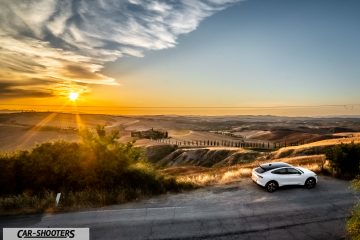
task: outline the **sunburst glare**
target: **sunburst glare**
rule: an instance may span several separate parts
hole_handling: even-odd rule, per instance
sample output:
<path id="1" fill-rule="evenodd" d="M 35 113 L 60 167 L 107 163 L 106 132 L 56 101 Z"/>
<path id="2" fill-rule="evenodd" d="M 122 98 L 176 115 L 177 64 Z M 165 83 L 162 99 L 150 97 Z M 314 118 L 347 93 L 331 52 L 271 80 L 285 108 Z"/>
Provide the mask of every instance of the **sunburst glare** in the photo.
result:
<path id="1" fill-rule="evenodd" d="M 76 101 L 78 99 L 79 95 L 79 93 L 75 92 L 70 92 L 68 96 L 68 98 L 72 101 Z"/>

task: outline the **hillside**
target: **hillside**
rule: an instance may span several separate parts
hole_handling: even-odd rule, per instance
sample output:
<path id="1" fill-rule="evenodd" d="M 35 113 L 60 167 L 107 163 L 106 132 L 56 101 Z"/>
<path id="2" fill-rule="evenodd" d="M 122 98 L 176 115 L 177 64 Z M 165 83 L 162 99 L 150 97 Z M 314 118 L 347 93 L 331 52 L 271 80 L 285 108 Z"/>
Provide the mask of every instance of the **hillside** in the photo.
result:
<path id="1" fill-rule="evenodd" d="M 184 166 L 181 164 L 177 164 L 176 157 L 171 158 L 171 154 L 163 158 L 165 162 L 172 163 L 161 171 L 164 173 L 172 176 L 176 176 L 186 182 L 192 182 L 201 185 L 208 185 L 229 183 L 235 181 L 239 181 L 240 178 L 245 177 L 250 177 L 252 168 L 253 168 L 264 162 L 286 162 L 296 166 L 300 166 L 305 167 L 316 172 L 321 172 L 323 169 L 328 167 L 328 162 L 324 154 L 326 150 L 335 145 L 353 143 L 360 143 L 360 133 L 342 133 L 338 135 L 339 139 L 324 140 L 298 146 L 285 147 L 269 153 L 255 153 L 252 151 L 248 152 L 240 149 L 234 150 L 230 154 L 223 158 L 217 158 L 218 162 L 217 164 L 213 164 L 210 168 L 198 163 L 207 163 L 203 159 L 201 154 L 198 155 L 199 158 L 188 161 L 189 165 Z M 236 156 L 242 156 L 242 160 L 235 162 L 225 161 L 235 155 Z M 192 151 L 186 150 L 191 153 L 182 154 L 186 156 L 191 155 L 194 159 L 196 151 Z M 208 149 L 208 152 L 215 151 L 223 152 L 225 150 L 219 149 Z M 190 165 L 192 163 L 197 163 L 194 165 Z M 245 158 L 249 155 L 249 159 Z M 212 154 L 217 154 L 213 152 Z"/>
<path id="2" fill-rule="evenodd" d="M 280 158 L 287 157 L 302 156 L 307 155 L 320 154 L 324 153 L 325 150 L 332 146 L 340 144 L 346 144 L 354 142 L 355 143 L 360 143 L 360 133 L 340 133 L 336 135 L 336 136 L 340 137 L 335 139 L 330 139 L 319 141 L 314 142 L 302 145 L 296 146 L 285 147 L 278 150 L 272 153 L 272 158 Z"/>
<path id="3" fill-rule="evenodd" d="M 190 166 L 213 167 L 229 166 L 240 163 L 246 163 L 255 159 L 259 157 L 262 153 L 255 151 L 243 149 L 235 148 L 214 147 L 210 148 L 188 148 L 190 149 L 177 148 L 177 146 L 171 145 L 154 145 L 156 146 L 151 146 L 146 149 L 148 159 L 157 166 L 163 168 L 167 167 L 182 166 Z"/>

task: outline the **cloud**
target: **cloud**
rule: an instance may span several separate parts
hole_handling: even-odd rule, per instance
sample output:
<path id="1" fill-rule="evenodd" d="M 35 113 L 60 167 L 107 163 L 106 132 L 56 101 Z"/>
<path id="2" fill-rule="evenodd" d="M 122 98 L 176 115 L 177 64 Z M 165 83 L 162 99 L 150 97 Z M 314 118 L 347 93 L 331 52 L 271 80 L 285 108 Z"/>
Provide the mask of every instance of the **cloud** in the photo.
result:
<path id="1" fill-rule="evenodd" d="M 176 46 L 178 37 L 195 30 L 203 19 L 231 5 L 240 0 L 184 0 L 180 1 L 150 0 L 77 0 L 68 1 L 56 0 L 1 0 L 0 5 L 0 55 L 0 77 L 9 80 L 23 80 L 36 78 L 63 84 L 87 84 L 115 85 L 119 84 L 116 80 L 105 75 L 101 71 L 105 63 L 124 56 L 142 57 L 147 50 L 157 50 L 169 48 Z"/>
<path id="2" fill-rule="evenodd" d="M 36 97 L 34 98 L 50 97 L 54 96 L 54 95 L 53 91 L 49 88 L 45 88 L 42 84 L 40 88 L 37 84 L 31 85 L 24 83 L 18 83 L 13 81 L 9 82 L 5 81 L 0 81 L 0 99 L 16 98 L 21 97 Z"/>

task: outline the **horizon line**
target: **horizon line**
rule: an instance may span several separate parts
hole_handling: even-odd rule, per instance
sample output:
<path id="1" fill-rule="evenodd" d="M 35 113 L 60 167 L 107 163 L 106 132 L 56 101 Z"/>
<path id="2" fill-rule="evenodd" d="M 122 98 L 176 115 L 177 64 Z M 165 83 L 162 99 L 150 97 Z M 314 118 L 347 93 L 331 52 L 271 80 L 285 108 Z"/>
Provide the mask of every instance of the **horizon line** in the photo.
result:
<path id="1" fill-rule="evenodd" d="M 20 106 L 31 107 L 46 107 L 79 108 L 96 108 L 119 109 L 168 109 L 172 108 L 185 109 L 218 109 L 222 108 L 229 109 L 270 109 L 293 108 L 308 108 L 331 107 L 351 107 L 360 106 L 360 102 L 355 104 L 330 104 L 308 105 L 286 105 L 264 106 L 117 106 L 95 105 L 65 105 L 35 104 L 0 104 L 0 106 L 17 106 L 22 107 Z M 2 109 L 5 110 L 7 109 Z"/>

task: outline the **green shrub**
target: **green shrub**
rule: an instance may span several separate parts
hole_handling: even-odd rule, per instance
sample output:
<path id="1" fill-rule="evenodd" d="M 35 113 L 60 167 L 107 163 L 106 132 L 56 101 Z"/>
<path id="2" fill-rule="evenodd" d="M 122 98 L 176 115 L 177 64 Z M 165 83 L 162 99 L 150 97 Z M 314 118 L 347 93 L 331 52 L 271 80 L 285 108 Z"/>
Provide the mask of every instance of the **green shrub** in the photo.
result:
<path id="1" fill-rule="evenodd" d="M 352 215 L 351 216 L 347 221 L 346 225 L 348 234 L 350 238 L 351 239 L 356 240 L 360 240 L 360 204 L 357 204 L 352 211 Z"/>
<path id="2" fill-rule="evenodd" d="M 340 177 L 346 179 L 352 179 L 358 175 L 359 175 L 360 171 L 359 165 L 360 161 L 360 144 L 350 143 L 352 144 L 343 144 L 337 145 L 333 147 L 326 151 L 326 156 L 330 161 L 330 165 L 333 176 Z"/>
<path id="3" fill-rule="evenodd" d="M 350 218 L 349 217 L 346 223 L 347 232 L 350 238 L 350 239 L 359 240 L 360 240 L 360 203 L 358 203 L 353 209 Z M 360 191 L 360 177 L 358 176 L 357 178 L 353 180 L 351 185 L 354 191 Z"/>
<path id="4" fill-rule="evenodd" d="M 0 167 L 2 174 L 0 181 L 0 208 L 5 209 L 15 208 L 24 200 L 24 206 L 34 205 L 38 198 L 47 199 L 49 194 L 59 192 L 63 193 L 62 206 L 98 206 L 123 202 L 143 196 L 164 193 L 168 191 L 180 191 L 184 185 L 177 183 L 175 179 L 167 179 L 160 175 L 145 158 L 142 150 L 134 147 L 132 143 L 122 144 L 117 141 L 118 135 L 116 131 L 106 133 L 104 127 L 99 127 L 94 131 L 84 130 L 81 134 L 83 143 L 73 143 L 62 141 L 40 144 L 30 151 L 22 151 L 15 154 L 0 156 Z M 41 207 L 35 207 L 43 210 L 45 205 Z"/>

